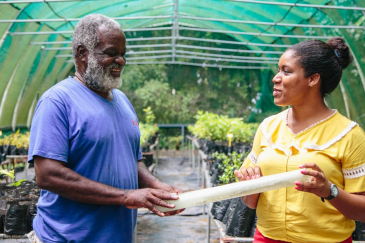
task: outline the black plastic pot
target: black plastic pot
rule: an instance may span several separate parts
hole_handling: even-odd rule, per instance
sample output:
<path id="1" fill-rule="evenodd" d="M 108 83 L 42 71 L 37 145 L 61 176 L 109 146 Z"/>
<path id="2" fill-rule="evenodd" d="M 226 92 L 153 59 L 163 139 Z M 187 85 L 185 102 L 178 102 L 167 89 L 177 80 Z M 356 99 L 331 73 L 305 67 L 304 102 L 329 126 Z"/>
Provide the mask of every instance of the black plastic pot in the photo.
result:
<path id="1" fill-rule="evenodd" d="M 238 237 L 246 237 L 250 235 L 252 224 L 255 218 L 256 212 L 256 210 L 248 208 L 243 202 L 240 198 L 237 202 L 237 203 L 233 212 L 232 213 L 232 217 L 229 217 L 226 224 L 226 234 L 231 236 Z"/>
<path id="2" fill-rule="evenodd" d="M 27 233 L 28 233 L 28 218 L 27 218 L 29 210 L 29 205 L 25 204 L 21 206 L 17 201 L 16 203 L 12 203 L 8 205 L 8 208 L 5 217 L 5 224 L 4 222 L 5 227 L 4 232 L 9 235 L 23 235 Z"/>
<path id="3" fill-rule="evenodd" d="M 254 237 L 256 231 L 257 221 L 257 215 L 255 215 L 255 217 L 252 223 L 252 224 L 249 235 L 247 236 L 250 237 Z"/>
<path id="4" fill-rule="evenodd" d="M 231 199 L 229 199 L 225 200 L 216 202 L 213 203 L 211 211 L 212 214 L 214 219 L 216 219 L 220 221 L 222 221 L 226 213 L 228 206 L 230 205 Z"/>
<path id="5" fill-rule="evenodd" d="M 361 222 L 359 222 L 355 221 L 356 224 L 356 228 L 352 235 L 353 240 L 358 241 L 364 241 L 365 239 L 365 223 Z"/>
<path id="6" fill-rule="evenodd" d="M 231 219 L 233 216 L 234 211 L 238 202 L 238 200 L 241 200 L 241 198 L 233 198 L 230 203 L 227 209 L 224 217 L 222 221 L 222 223 L 227 224 L 227 222 L 231 221 Z"/>

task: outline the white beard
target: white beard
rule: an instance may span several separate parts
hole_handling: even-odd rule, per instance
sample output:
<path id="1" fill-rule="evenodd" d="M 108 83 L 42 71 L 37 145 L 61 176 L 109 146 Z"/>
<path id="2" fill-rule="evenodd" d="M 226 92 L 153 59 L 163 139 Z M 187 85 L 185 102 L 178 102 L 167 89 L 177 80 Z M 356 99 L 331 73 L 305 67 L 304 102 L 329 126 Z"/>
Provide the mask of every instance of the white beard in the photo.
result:
<path id="1" fill-rule="evenodd" d="M 112 63 L 106 67 L 105 72 L 102 67 L 98 62 L 94 54 L 90 53 L 88 57 L 88 66 L 84 75 L 83 74 L 83 78 L 85 82 L 92 90 L 100 92 L 107 92 L 113 89 L 116 89 L 120 87 L 122 83 L 121 77 L 113 77 L 110 72 L 110 69 L 117 68 L 121 68 L 121 74 L 123 73 L 124 67 L 116 63 Z"/>

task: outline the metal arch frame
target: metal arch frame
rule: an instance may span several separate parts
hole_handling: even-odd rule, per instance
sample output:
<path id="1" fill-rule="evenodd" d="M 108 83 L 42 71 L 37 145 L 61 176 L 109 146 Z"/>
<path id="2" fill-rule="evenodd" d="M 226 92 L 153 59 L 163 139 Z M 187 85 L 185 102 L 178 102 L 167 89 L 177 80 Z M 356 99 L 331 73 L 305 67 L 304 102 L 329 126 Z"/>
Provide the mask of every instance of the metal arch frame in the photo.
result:
<path id="1" fill-rule="evenodd" d="M 14 23 L 10 23 L 8 27 L 4 33 L 1 39 L 0 40 L 0 50 L 7 36 L 10 32 L 10 30 Z M 24 9 L 23 7 L 22 10 L 21 8 L 15 17 L 15 19 L 17 19 L 23 11 Z"/>
<path id="2" fill-rule="evenodd" d="M 23 94 L 25 89 L 26 83 L 31 72 L 31 69 L 30 71 L 26 77 L 23 83 L 23 85 L 19 94 L 18 97 L 14 110 L 12 120 L 12 130 L 15 131 L 16 125 L 16 121 L 18 113 L 19 106 L 21 99 L 21 98 Z"/>
<path id="3" fill-rule="evenodd" d="M 10 78 L 4 91 L 3 96 L 1 100 L 0 107 L 0 124 L 1 122 L 2 115 L 4 108 L 4 104 L 6 100 L 8 93 L 9 90 L 15 75 L 20 64 L 22 60 L 22 58 L 20 58 Z"/>
<path id="4" fill-rule="evenodd" d="M 350 111 L 349 107 L 348 100 L 345 88 L 343 84 L 342 80 L 340 80 L 340 87 L 344 101 L 346 112 L 347 114 L 347 118 L 350 119 L 351 119 Z"/>
<path id="5" fill-rule="evenodd" d="M 326 5 L 303 4 L 293 3 L 271 2 L 263 1 L 243 0 L 224 0 L 227 1 L 238 2 L 253 3 L 257 4 L 278 5 L 284 6 L 303 7 L 324 8 L 338 9 L 351 10 L 365 10 L 365 8 L 357 7 L 334 6 Z M 81 0 L 31 0 L 33 1 L 27 0 L 21 0 L 19 1 L 0 1 L 0 4 L 4 4 L 9 3 L 7 4 L 27 3 L 33 3 L 52 2 L 58 2 L 83 1 Z"/>
<path id="6" fill-rule="evenodd" d="M 171 43 L 172 45 L 172 61 L 175 62 L 176 43 L 176 39 L 179 35 L 179 30 L 178 7 L 178 0 L 173 0 L 174 2 L 174 10 L 173 23 L 173 27 L 171 31 L 171 35 L 172 39 Z"/>
<path id="7" fill-rule="evenodd" d="M 9 4 L 26 3 L 35 3 L 52 2 L 63 2 L 82 1 L 84 0 L 36 0 L 30 1 L 25 0 L 21 0 L 19 1 L 0 1 L 0 4 L 4 4 L 8 3 Z"/>
<path id="8" fill-rule="evenodd" d="M 249 3 L 260 4 L 275 5 L 282 6 L 301 7 L 323 8 L 332 9 L 354 10 L 365 10 L 365 8 L 359 7 L 354 7 L 338 6 L 324 5 L 306 4 L 293 3 L 281 2 L 272 2 L 266 1 L 244 0 L 226 0 L 224 1 L 241 2 Z"/>
<path id="9" fill-rule="evenodd" d="M 350 28 L 355 29 L 365 29 L 365 26 L 357 26 L 335 25 L 318 25 L 302 24 L 280 23 L 272 22 L 250 21 L 240 20 L 226 19 L 212 18 L 193 16 L 180 15 L 174 14 L 174 16 L 167 15 L 155 16 L 149 16 L 127 17 L 111 17 L 112 19 L 117 20 L 133 20 L 152 19 L 150 20 L 159 19 L 167 19 L 172 18 L 175 23 L 175 19 L 184 19 L 201 20 L 223 22 L 231 23 L 248 24 L 262 25 L 277 26 L 289 27 L 312 28 L 329 28 L 346 29 Z M 67 18 L 63 19 L 24 19 L 4 20 L 0 20 L 0 23 L 14 23 L 43 22 L 65 22 L 63 21 L 73 22 L 80 21 L 82 18 Z M 179 1 L 175 0 L 173 1 Z M 179 10 L 174 10 L 177 11 Z"/>

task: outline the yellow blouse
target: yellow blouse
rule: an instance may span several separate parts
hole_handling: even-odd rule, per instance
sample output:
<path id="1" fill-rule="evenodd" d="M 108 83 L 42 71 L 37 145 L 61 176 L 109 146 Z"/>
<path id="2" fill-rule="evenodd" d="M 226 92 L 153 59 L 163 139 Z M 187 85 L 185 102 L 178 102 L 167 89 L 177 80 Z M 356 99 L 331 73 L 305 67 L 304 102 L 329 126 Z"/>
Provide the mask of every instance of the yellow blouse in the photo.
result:
<path id="1" fill-rule="evenodd" d="M 328 180 L 349 193 L 365 192 L 365 133 L 356 123 L 349 120 L 336 111 L 332 116 L 311 126 L 298 134 L 294 134 L 286 124 L 287 110 L 278 114 L 265 119 L 257 130 L 252 149 L 243 165 L 246 169 L 249 166 L 260 166 L 263 176 L 297 170 L 299 165 L 310 162 L 316 163 L 324 172 Z M 293 242 L 340 242 L 345 240 L 351 235 L 355 228 L 355 222 L 345 217 L 332 206 L 328 201 L 322 202 L 319 197 L 311 193 L 296 191 L 293 187 L 284 188 L 261 193 L 258 201 L 257 210 L 258 221 L 256 226 L 263 235 L 272 239 Z"/>

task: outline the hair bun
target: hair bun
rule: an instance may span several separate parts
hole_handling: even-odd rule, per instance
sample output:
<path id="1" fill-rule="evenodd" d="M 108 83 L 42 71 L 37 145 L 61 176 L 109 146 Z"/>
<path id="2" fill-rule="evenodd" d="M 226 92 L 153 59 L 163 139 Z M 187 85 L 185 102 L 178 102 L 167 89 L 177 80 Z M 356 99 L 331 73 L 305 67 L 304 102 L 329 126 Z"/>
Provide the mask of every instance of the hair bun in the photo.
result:
<path id="1" fill-rule="evenodd" d="M 339 37 L 334 37 L 336 38 L 331 38 L 327 43 L 334 51 L 338 61 L 343 70 L 344 69 L 352 62 L 353 58 L 354 57 L 350 54 L 350 50 L 348 46 L 344 41 L 343 39 Z"/>

